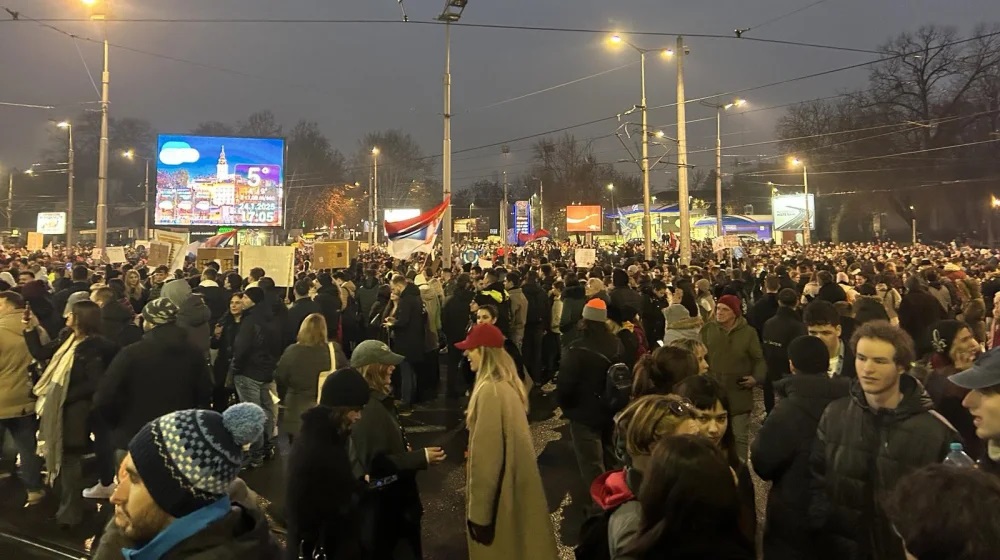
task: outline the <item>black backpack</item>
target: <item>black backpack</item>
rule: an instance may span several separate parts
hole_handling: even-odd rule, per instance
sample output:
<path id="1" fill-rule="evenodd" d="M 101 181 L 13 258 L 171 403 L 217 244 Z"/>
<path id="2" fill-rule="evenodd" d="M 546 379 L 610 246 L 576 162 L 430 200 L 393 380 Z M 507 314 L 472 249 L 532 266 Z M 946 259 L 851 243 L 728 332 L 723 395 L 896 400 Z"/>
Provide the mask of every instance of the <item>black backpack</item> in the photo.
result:
<path id="1" fill-rule="evenodd" d="M 573 347 L 597 356 L 609 364 L 606 374 L 603 393 L 598 396 L 604 408 L 612 415 L 616 414 L 629 403 L 633 381 L 633 373 L 625 363 L 619 362 L 615 363 L 601 353 L 582 346 Z"/>

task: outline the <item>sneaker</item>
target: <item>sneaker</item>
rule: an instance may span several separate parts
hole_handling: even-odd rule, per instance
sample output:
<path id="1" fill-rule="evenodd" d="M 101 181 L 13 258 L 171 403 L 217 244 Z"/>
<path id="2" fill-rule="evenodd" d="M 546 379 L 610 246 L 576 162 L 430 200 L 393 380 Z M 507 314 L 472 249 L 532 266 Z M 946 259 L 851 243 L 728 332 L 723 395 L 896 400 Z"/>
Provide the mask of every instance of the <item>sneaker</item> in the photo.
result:
<path id="1" fill-rule="evenodd" d="M 37 491 L 27 491 L 27 497 L 25 507 L 33 506 L 39 504 L 45 496 L 45 493 L 42 489 Z"/>
<path id="2" fill-rule="evenodd" d="M 106 486 L 99 482 L 92 487 L 83 490 L 81 495 L 85 498 L 90 499 L 109 499 L 114 492 L 116 487 L 113 483 Z"/>

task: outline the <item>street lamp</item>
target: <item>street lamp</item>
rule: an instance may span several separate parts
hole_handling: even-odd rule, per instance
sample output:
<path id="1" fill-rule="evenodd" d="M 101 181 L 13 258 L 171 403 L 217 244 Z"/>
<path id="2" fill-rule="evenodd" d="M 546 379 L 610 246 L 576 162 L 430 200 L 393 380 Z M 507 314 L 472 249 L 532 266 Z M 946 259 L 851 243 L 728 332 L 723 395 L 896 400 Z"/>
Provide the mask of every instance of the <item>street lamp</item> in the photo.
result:
<path id="1" fill-rule="evenodd" d="M 544 198 L 543 181 L 541 177 L 534 177 L 531 178 L 539 180 L 539 229 L 544 229 Z"/>
<path id="2" fill-rule="evenodd" d="M 645 76 L 645 57 L 648 52 L 658 52 L 665 58 L 677 57 L 677 92 L 678 164 L 679 204 L 681 227 L 681 262 L 688 265 L 691 256 L 690 237 L 690 217 L 688 197 L 687 154 L 685 108 L 683 78 L 683 56 L 686 55 L 682 37 L 677 38 L 677 48 L 646 49 L 638 47 L 620 35 L 616 34 L 609 37 L 612 44 L 625 44 L 640 54 L 641 99 L 640 106 L 642 118 L 642 157 L 643 189 L 643 229 L 645 260 L 652 260 L 652 222 L 650 206 L 650 184 L 648 155 L 649 137 Z"/>
<path id="3" fill-rule="evenodd" d="M 148 210 L 149 192 L 149 174 L 151 157 L 149 158 L 138 156 L 145 161 L 144 197 L 143 207 L 144 213 L 144 234 L 148 240 L 149 237 L 149 214 Z M 133 160 L 137 157 L 134 149 L 130 149 L 123 152 L 123 156 L 129 160 Z"/>
<path id="4" fill-rule="evenodd" d="M 731 102 L 724 104 L 716 104 L 708 103 L 703 101 L 702 104 L 716 109 L 717 113 L 716 163 L 716 227 L 716 232 L 718 237 L 722 237 L 724 234 L 722 210 L 722 180 L 721 157 L 722 153 L 721 138 L 721 116 L 722 112 L 734 107 L 741 107 L 747 103 L 744 99 L 738 98 Z"/>
<path id="5" fill-rule="evenodd" d="M 106 246 L 107 228 L 107 184 L 108 150 L 109 68 L 109 46 L 106 29 L 103 44 L 103 62 L 101 104 L 101 127 L 99 149 L 98 184 L 98 196 L 96 214 L 96 248 L 102 252 Z M 106 21 L 110 15 L 107 0 L 81 0 L 83 4 L 92 7 L 90 17 L 91 21 Z"/>
<path id="6" fill-rule="evenodd" d="M 469 0 L 446 0 L 445 7 L 437 19 L 445 23 L 446 44 L 445 63 L 445 68 L 443 80 L 443 99 L 444 103 L 443 114 L 442 184 L 443 199 L 450 197 L 451 191 L 451 86 L 450 59 L 450 24 L 458 22 Z M 449 204 L 445 207 L 442 237 L 442 252 L 448 267 L 452 262 L 451 244 L 453 226 L 452 222 L 451 205 Z"/>
<path id="7" fill-rule="evenodd" d="M 811 227 L 811 220 L 809 204 L 808 181 L 807 167 L 805 162 L 797 158 L 791 158 L 789 162 L 792 168 L 801 166 L 803 175 L 804 203 L 805 222 L 803 228 L 803 245 L 807 245 L 810 243 Z"/>
<path id="8" fill-rule="evenodd" d="M 613 212 L 617 215 L 617 211 L 614 200 L 614 184 L 612 183 L 607 185 L 607 190 L 609 191 L 611 200 L 611 207 Z M 617 232 L 615 226 L 615 220 L 613 217 L 612 222 L 612 231 L 617 237 Z"/>
<path id="9" fill-rule="evenodd" d="M 371 200 L 372 200 L 372 224 L 370 236 L 372 240 L 371 243 L 372 247 L 376 247 L 379 241 L 378 228 L 378 205 L 377 201 L 378 189 L 378 156 L 380 153 L 379 147 L 373 147 L 371 151 L 373 163 L 373 188 Z"/>
<path id="10" fill-rule="evenodd" d="M 12 168 L 9 173 L 9 177 L 8 194 L 6 211 L 7 215 L 7 230 L 12 232 L 12 205 L 14 181 L 14 172 Z M 29 176 L 33 176 L 35 172 L 33 167 L 23 172 Z"/>
<path id="11" fill-rule="evenodd" d="M 68 178 L 67 183 L 68 195 L 66 217 L 66 247 L 72 247 L 73 243 L 74 180 L 75 178 L 75 160 L 72 123 L 68 121 L 62 121 L 55 124 L 59 128 L 66 129 L 68 133 Z"/>
<path id="12" fill-rule="evenodd" d="M 917 225 L 915 210 L 914 206 L 910 205 L 909 208 L 911 212 L 911 232 L 912 244 L 916 246 L 917 240 Z"/>

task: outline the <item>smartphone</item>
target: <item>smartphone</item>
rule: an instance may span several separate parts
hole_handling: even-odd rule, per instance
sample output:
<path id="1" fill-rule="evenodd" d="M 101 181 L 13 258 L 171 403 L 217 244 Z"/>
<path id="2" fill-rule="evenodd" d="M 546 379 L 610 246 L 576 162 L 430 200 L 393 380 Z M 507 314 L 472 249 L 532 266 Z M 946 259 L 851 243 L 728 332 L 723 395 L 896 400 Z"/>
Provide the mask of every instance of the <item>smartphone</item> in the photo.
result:
<path id="1" fill-rule="evenodd" d="M 65 266 L 66 270 L 68 271 L 72 269 L 73 265 L 73 263 L 71 262 L 67 262 Z"/>
<path id="2" fill-rule="evenodd" d="M 371 480 L 368 485 L 368 489 L 381 489 L 398 480 L 398 475 L 392 475 L 387 477 Z"/>
<path id="3" fill-rule="evenodd" d="M 31 318 L 31 313 L 30 304 L 29 302 L 25 302 L 25 306 L 23 316 L 23 322 L 29 322 Z"/>

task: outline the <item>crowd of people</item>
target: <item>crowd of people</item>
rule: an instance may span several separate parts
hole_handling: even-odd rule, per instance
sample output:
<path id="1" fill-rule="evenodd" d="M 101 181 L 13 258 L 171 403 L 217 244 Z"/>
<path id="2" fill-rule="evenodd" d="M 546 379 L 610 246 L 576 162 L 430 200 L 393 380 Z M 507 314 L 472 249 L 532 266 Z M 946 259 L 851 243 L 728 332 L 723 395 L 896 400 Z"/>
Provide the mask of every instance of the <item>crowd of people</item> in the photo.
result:
<path id="1" fill-rule="evenodd" d="M 1000 546 L 1000 383 L 1000 276 L 997 252 L 972 247 L 880 244 L 746 245 L 730 256 L 696 243 L 691 264 L 682 264 L 668 245 L 657 245 L 650 261 L 635 244 L 597 245 L 597 261 L 584 269 L 575 263 L 577 245 L 541 241 L 516 250 L 479 246 L 488 267 L 422 255 L 398 261 L 375 249 L 363 253 L 345 270 L 312 270 L 306 253 L 297 258 L 293 286 L 275 285 L 286 271 L 223 271 L 217 262 L 178 270 L 148 266 L 140 253 L 121 264 L 100 264 L 57 249 L 54 254 L 7 249 L 0 259 L 0 433 L 16 451 L 28 508 L 54 496 L 57 523 L 70 528 L 82 523 L 93 500 L 109 500 L 116 512 L 94 549 L 94 558 L 199 558 L 422 559 L 423 513 L 417 474 L 449 460 L 441 447 L 413 448 L 403 418 L 439 397 L 464 411 L 466 532 L 469 559 L 559 558 L 527 414 L 534 399 L 552 399 L 566 419 L 586 514 L 574 553 L 577 559 L 715 559 L 986 560 Z M 240 473 L 271 461 L 287 441 L 285 539 L 281 547 Z M 754 477 L 770 482 L 763 518 L 756 505 Z M 759 394 L 766 416 L 758 432 L 750 427 Z M 86 480 L 85 457 L 93 453 L 95 478 Z M 963 453 L 976 468 L 960 468 Z"/>

